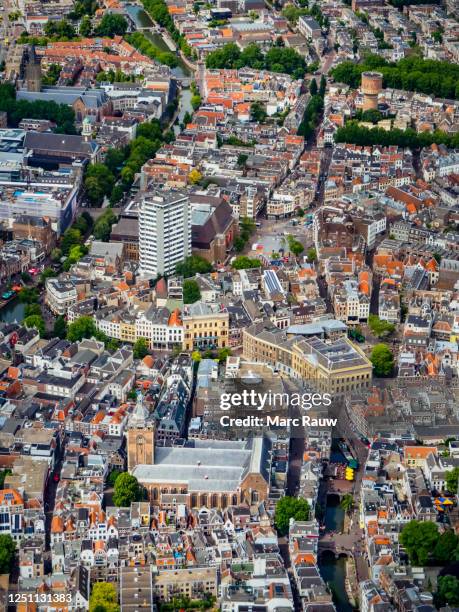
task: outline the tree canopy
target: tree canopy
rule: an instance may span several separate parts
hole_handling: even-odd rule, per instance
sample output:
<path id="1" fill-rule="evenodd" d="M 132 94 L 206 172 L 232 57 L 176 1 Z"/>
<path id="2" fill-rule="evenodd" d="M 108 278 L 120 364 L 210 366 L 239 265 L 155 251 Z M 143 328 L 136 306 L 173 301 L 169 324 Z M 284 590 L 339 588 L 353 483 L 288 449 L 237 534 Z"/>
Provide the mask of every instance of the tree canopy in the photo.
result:
<path id="1" fill-rule="evenodd" d="M 374 346 L 371 353 L 370 359 L 373 365 L 374 374 L 379 377 L 386 377 L 392 374 L 394 366 L 394 360 L 393 355 L 390 349 L 385 343 L 381 343 Z"/>
<path id="2" fill-rule="evenodd" d="M 259 101 L 255 101 L 251 104 L 250 111 L 250 119 L 258 123 L 263 123 L 266 121 L 267 115 L 264 105 Z"/>
<path id="3" fill-rule="evenodd" d="M 103 17 L 96 29 L 96 34 L 99 36 L 103 36 L 112 38 L 116 35 L 122 36 L 126 33 L 128 26 L 126 19 L 122 15 L 114 13 L 110 13 L 106 12 Z"/>
<path id="4" fill-rule="evenodd" d="M 93 232 L 95 238 L 107 242 L 110 238 L 111 228 L 113 224 L 117 220 L 116 216 L 110 208 L 107 209 L 97 220 L 94 225 Z"/>
<path id="5" fill-rule="evenodd" d="M 458 493 L 459 473 L 459 467 L 456 467 L 451 470 L 446 472 L 445 477 L 447 491 L 456 495 Z"/>
<path id="6" fill-rule="evenodd" d="M 116 469 L 112 469 L 108 475 L 106 481 L 109 486 L 114 486 L 116 481 L 118 477 L 122 473 L 121 471 Z"/>
<path id="7" fill-rule="evenodd" d="M 16 546 L 14 541 L 9 534 L 0 534 L 0 574 L 7 574 L 11 573 L 12 565 L 14 558 Z"/>
<path id="8" fill-rule="evenodd" d="M 298 3 L 299 7 L 292 4 L 287 4 L 282 10 L 282 14 L 288 21 L 294 25 L 296 24 L 300 16 L 313 16 L 322 28 L 328 29 L 329 25 L 329 20 L 327 16 L 324 16 L 318 3 L 314 3 L 312 7 L 309 10 L 307 0 Z"/>
<path id="9" fill-rule="evenodd" d="M 191 277 L 197 274 L 206 274 L 212 270 L 212 266 L 208 261 L 201 257 L 196 255 L 188 256 L 182 263 L 177 264 L 176 269 L 177 274 L 186 278 Z"/>
<path id="10" fill-rule="evenodd" d="M 84 184 L 87 196 L 90 200 L 92 204 L 99 206 L 102 204 L 105 196 L 109 196 L 115 183 L 115 178 L 109 168 L 105 164 L 99 163 L 89 165 L 86 171 Z"/>
<path id="11" fill-rule="evenodd" d="M 45 119 L 56 123 L 56 131 L 69 134 L 75 134 L 75 114 L 72 108 L 65 104 L 58 104 L 53 101 L 46 101 L 40 100 L 34 101 L 20 100 L 16 100 L 16 90 L 10 83 L 4 83 L 0 85 L 0 111 L 4 111 L 7 113 L 8 125 L 12 127 L 17 127 L 21 120 L 25 118 L 40 119 Z"/>
<path id="12" fill-rule="evenodd" d="M 247 269 L 261 267 L 261 260 L 254 258 L 250 258 L 246 256 L 237 256 L 232 263 L 232 267 L 235 269 Z"/>
<path id="13" fill-rule="evenodd" d="M 72 227 L 68 228 L 61 237 L 60 246 L 61 253 L 58 259 L 63 255 L 68 256 L 71 250 L 74 246 L 78 246 L 82 245 L 83 239 L 83 235 L 76 222 Z"/>
<path id="14" fill-rule="evenodd" d="M 143 491 L 136 478 L 132 475 L 126 472 L 124 472 L 116 478 L 114 489 L 113 501 L 117 507 L 129 506 L 133 501 L 141 501 L 143 498 Z"/>
<path id="15" fill-rule="evenodd" d="M 25 326 L 29 329 L 36 329 L 39 333 L 41 338 L 43 338 L 45 334 L 45 323 L 42 316 L 37 314 L 31 315 L 26 317 L 23 322 Z"/>
<path id="16" fill-rule="evenodd" d="M 149 352 L 148 340 L 142 337 L 137 339 L 133 346 L 133 350 L 134 358 L 139 359 L 143 359 Z"/>
<path id="17" fill-rule="evenodd" d="M 85 15 L 90 16 L 94 15 L 96 11 L 97 7 L 97 0 L 76 0 L 73 6 L 73 9 L 71 13 L 69 13 L 69 18 L 73 20 L 77 20 Z"/>
<path id="18" fill-rule="evenodd" d="M 228 43 L 221 48 L 209 53 L 206 58 L 206 67 L 212 69 L 239 69 L 244 67 L 248 67 L 260 70 L 265 69 L 274 72 L 290 74 L 295 79 L 302 79 L 308 68 L 303 57 L 293 49 L 277 46 L 272 47 L 265 54 L 262 50 L 256 43 L 250 43 L 242 52 L 236 43 Z"/>
<path id="19" fill-rule="evenodd" d="M 400 542 L 407 552 L 411 565 L 424 566 L 431 559 L 439 538 L 438 528 L 435 523 L 428 521 L 422 521 L 412 520 L 404 526 L 400 534 Z"/>
<path id="20" fill-rule="evenodd" d="M 83 340 L 85 338 L 87 339 L 92 337 L 96 337 L 98 331 L 94 321 L 92 317 L 88 316 L 81 316 L 71 323 L 69 324 L 67 332 L 67 339 L 71 342 L 75 342 Z"/>
<path id="21" fill-rule="evenodd" d="M 447 564 L 459 559 L 459 552 L 458 547 L 459 543 L 459 539 L 452 529 L 448 529 L 440 535 L 433 551 L 433 556 L 436 563 Z"/>
<path id="22" fill-rule="evenodd" d="M 304 250 L 304 248 L 302 244 L 291 235 L 289 235 L 287 239 L 288 241 L 288 245 L 290 252 L 294 254 L 295 256 L 299 256 Z"/>
<path id="23" fill-rule="evenodd" d="M 407 57 L 395 62 L 389 62 L 379 55 L 369 54 L 363 62 L 357 64 L 349 61 L 341 63 L 332 70 L 331 74 L 336 81 L 345 83 L 354 88 L 359 87 L 362 72 L 369 70 L 377 70 L 383 74 L 383 86 L 386 87 L 420 92 L 437 96 L 442 98 L 459 99 L 459 65 L 452 62 L 422 59 L 416 56 Z"/>
<path id="24" fill-rule="evenodd" d="M 59 20 L 50 20 L 45 24 L 44 28 L 44 32 L 46 36 L 52 36 L 69 38 L 70 39 L 76 37 L 76 32 L 73 26 L 65 19 Z"/>
<path id="25" fill-rule="evenodd" d="M 353 494 L 349 493 L 347 494 L 346 494 L 341 498 L 340 507 L 342 509 L 347 513 L 351 513 L 351 512 L 354 507 L 354 499 Z"/>
<path id="26" fill-rule="evenodd" d="M 71 266 L 79 261 L 83 256 L 87 254 L 88 248 L 83 244 L 79 244 L 71 247 L 67 257 L 63 265 L 64 272 L 70 270 Z"/>
<path id="27" fill-rule="evenodd" d="M 288 533 L 290 519 L 292 518 L 298 521 L 305 521 L 309 519 L 310 507 L 308 503 L 305 499 L 288 496 L 284 496 L 277 502 L 275 510 L 274 522 L 277 529 L 282 536 Z"/>
<path id="28" fill-rule="evenodd" d="M 92 317 L 88 316 L 81 316 L 74 321 L 68 326 L 67 333 L 67 339 L 72 342 L 78 342 L 84 339 L 88 339 L 93 337 L 99 341 L 104 342 L 105 346 L 108 350 L 114 350 L 118 348 L 118 342 L 115 340 L 110 338 L 103 332 L 97 329 L 96 325 Z"/>
<path id="29" fill-rule="evenodd" d="M 437 591 L 435 594 L 435 602 L 437 608 L 442 608 L 447 604 L 452 607 L 459 607 L 459 580 L 456 576 L 448 575 L 444 576 L 439 576 L 437 582 Z"/>
<path id="30" fill-rule="evenodd" d="M 37 304 L 39 300 L 39 296 L 38 289 L 34 287 L 23 287 L 20 291 L 18 295 L 19 301 L 26 304 Z"/>
<path id="31" fill-rule="evenodd" d="M 183 284 L 183 300 L 184 304 L 191 304 L 198 301 L 201 297 L 201 295 L 198 283 L 193 279 L 186 279 Z"/>
<path id="32" fill-rule="evenodd" d="M 370 314 L 368 319 L 368 323 L 371 330 L 373 334 L 379 338 L 385 337 L 391 334 L 395 331 L 395 325 L 387 321 L 380 319 L 377 315 Z"/>
<path id="33" fill-rule="evenodd" d="M 95 582 L 92 587 L 89 604 L 89 612 L 120 612 L 120 607 L 118 603 L 118 597 L 115 585 L 113 583 L 101 582 Z"/>
<path id="34" fill-rule="evenodd" d="M 67 326 L 65 318 L 62 316 L 58 316 L 55 321 L 53 331 L 53 337 L 57 337 L 63 339 L 66 337 L 67 333 Z"/>

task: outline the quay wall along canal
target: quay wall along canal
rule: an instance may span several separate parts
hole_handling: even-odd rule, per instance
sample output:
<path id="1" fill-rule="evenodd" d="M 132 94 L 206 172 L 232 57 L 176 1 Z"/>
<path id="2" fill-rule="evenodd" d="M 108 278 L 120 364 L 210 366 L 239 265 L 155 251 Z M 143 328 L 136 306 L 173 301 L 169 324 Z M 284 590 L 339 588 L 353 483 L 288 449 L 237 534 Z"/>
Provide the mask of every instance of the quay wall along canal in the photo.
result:
<path id="1" fill-rule="evenodd" d="M 142 33 L 161 51 L 170 52 L 170 48 L 163 38 L 157 27 L 151 18 L 142 7 L 135 5 L 126 5 L 125 11 L 136 25 L 138 28 L 142 29 Z M 191 102 L 192 94 L 189 87 L 183 87 L 178 91 L 179 103 L 174 130 L 176 134 L 180 131 L 180 124 L 182 123 L 186 113 L 193 114 L 193 109 Z M 193 78 L 193 73 L 177 52 L 177 59 L 178 65 L 171 69 L 171 73 L 177 80 Z"/>
<path id="2" fill-rule="evenodd" d="M 320 555 L 318 563 L 320 574 L 327 584 L 333 596 L 333 600 L 338 612 L 352 612 L 355 608 L 351 603 L 348 596 L 346 586 L 346 581 L 349 569 L 348 564 L 353 562 L 344 555 L 342 555 L 336 558 L 335 553 L 331 551 L 325 551 Z M 329 494 L 326 499 L 325 516 L 324 514 L 325 533 L 329 532 L 339 533 L 343 531 L 345 524 L 345 512 L 340 506 L 340 499 L 339 495 Z"/>
<path id="3" fill-rule="evenodd" d="M 169 46 L 163 38 L 156 25 L 151 18 L 142 7 L 135 5 L 127 5 L 125 8 L 125 12 L 148 39 L 161 51 L 170 52 L 171 50 Z M 192 76 L 192 72 L 177 52 L 177 58 L 178 66 L 172 69 L 171 72 L 175 77 L 180 78 Z"/>

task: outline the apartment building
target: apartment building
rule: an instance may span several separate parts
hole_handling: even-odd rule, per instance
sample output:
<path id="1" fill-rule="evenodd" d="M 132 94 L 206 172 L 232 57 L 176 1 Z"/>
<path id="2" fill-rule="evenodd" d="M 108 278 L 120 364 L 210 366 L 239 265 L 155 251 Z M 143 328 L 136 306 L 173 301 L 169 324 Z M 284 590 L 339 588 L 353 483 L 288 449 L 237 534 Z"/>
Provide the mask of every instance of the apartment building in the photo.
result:
<path id="1" fill-rule="evenodd" d="M 320 37 L 322 33 L 321 28 L 318 22 L 314 18 L 305 16 L 301 16 L 298 20 L 298 28 L 299 32 L 309 39 L 314 39 Z"/>
<path id="2" fill-rule="evenodd" d="M 139 261 L 141 273 L 145 276 L 153 277 L 174 273 L 177 264 L 181 262 L 191 254 L 191 210 L 189 204 L 188 196 L 178 191 L 173 190 L 168 192 L 162 191 L 154 191 L 144 196 L 139 208 Z"/>
<path id="3" fill-rule="evenodd" d="M 66 315 L 68 308 L 76 304 L 78 297 L 77 289 L 74 283 L 69 281 L 67 283 L 56 278 L 50 278 L 46 280 L 46 302 L 52 312 L 56 315 Z"/>
<path id="4" fill-rule="evenodd" d="M 153 585 L 154 598 L 162 602 L 169 601 L 175 596 L 187 597 L 191 599 L 202 599 L 204 595 L 208 594 L 213 596 L 217 596 L 217 568 L 197 567 L 195 568 L 180 569 L 173 571 L 169 570 L 161 571 L 154 577 Z"/>

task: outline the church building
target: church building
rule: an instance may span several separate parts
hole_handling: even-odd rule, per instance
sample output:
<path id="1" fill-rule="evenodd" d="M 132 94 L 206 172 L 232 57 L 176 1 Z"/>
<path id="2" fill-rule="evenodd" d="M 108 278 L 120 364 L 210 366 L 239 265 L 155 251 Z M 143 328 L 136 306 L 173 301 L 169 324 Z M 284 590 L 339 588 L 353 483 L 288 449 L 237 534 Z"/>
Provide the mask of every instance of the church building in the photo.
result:
<path id="1" fill-rule="evenodd" d="M 242 503 L 251 505 L 266 500 L 269 493 L 271 450 L 270 440 L 265 437 L 256 437 L 245 441 L 187 440 L 184 446 L 162 447 L 155 447 L 155 437 L 154 426 L 139 394 L 138 401 L 126 432 L 127 440 L 128 469 L 148 492 L 149 498 L 154 505 L 160 505 L 165 508 L 183 504 L 190 508 L 221 508 Z"/>

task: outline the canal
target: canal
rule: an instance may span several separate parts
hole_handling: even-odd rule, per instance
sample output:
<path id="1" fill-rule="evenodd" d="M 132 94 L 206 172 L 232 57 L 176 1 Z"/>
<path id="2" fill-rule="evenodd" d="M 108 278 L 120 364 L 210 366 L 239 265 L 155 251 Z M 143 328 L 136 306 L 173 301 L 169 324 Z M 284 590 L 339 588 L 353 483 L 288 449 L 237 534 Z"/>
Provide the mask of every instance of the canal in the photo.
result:
<path id="1" fill-rule="evenodd" d="M 154 30 L 155 24 L 143 8 L 137 5 L 125 5 L 125 11 L 134 22 L 138 28 L 152 28 L 152 30 L 143 30 L 144 36 L 150 40 L 160 51 L 171 52 L 168 46 L 161 36 L 161 34 Z M 191 103 L 192 94 L 189 88 L 182 88 L 179 91 L 179 105 L 174 127 L 174 131 L 176 135 L 180 132 L 180 125 L 183 121 L 184 117 L 187 112 L 192 116 L 193 110 Z M 192 72 L 177 54 L 177 59 L 178 65 L 171 69 L 171 74 L 178 79 L 192 76 Z"/>
<path id="2" fill-rule="evenodd" d="M 139 28 L 154 28 L 155 24 L 145 10 L 139 6 L 135 5 L 125 5 L 125 11 Z M 142 32 L 160 51 L 171 52 L 168 46 L 159 33 L 152 31 L 143 30 Z M 178 66 L 172 69 L 171 72 L 174 76 L 178 78 L 191 76 L 191 71 L 179 56 L 177 55 Z"/>
<path id="3" fill-rule="evenodd" d="M 0 310 L 0 321 L 5 322 L 14 322 L 16 321 L 20 323 L 24 320 L 25 304 L 21 303 L 16 297 L 15 299 L 8 303 L 5 307 Z"/>
<path id="4" fill-rule="evenodd" d="M 333 595 L 333 600 L 338 612 L 352 612 L 353 608 L 348 599 L 345 586 L 346 574 L 346 557 L 342 556 L 336 559 L 334 552 L 323 552 L 319 559 L 319 569 L 322 577 L 328 585 Z M 338 495 L 328 495 L 324 521 L 327 532 L 342 532 L 344 525 L 344 511 L 340 506 L 340 500 Z"/>

